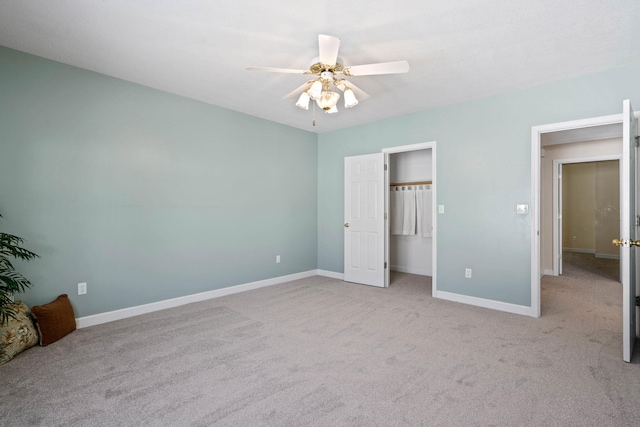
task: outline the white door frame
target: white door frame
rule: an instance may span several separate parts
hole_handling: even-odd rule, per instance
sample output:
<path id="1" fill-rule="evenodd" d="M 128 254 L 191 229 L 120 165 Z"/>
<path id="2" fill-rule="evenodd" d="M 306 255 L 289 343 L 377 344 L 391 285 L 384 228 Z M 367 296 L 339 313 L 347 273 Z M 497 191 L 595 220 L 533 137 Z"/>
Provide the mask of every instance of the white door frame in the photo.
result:
<path id="1" fill-rule="evenodd" d="M 540 282 L 541 276 L 540 253 L 540 168 L 541 140 L 542 134 L 552 132 L 615 124 L 622 124 L 623 120 L 623 114 L 616 114 L 612 115 L 541 125 L 532 127 L 531 132 L 531 192 L 534 216 L 531 231 L 531 316 L 536 317 L 540 317 Z"/>
<path id="2" fill-rule="evenodd" d="M 594 162 L 616 160 L 620 161 L 622 155 L 618 154 L 612 155 L 603 155 L 574 158 L 558 159 L 553 159 L 553 189 L 552 193 L 553 213 L 553 222 L 552 226 L 553 232 L 553 275 L 556 276 L 562 274 L 560 261 L 562 253 L 562 230 L 560 226 L 560 222 L 562 211 L 562 206 L 560 198 L 561 194 L 561 190 L 559 186 L 559 168 L 566 164 L 570 164 Z"/>
<path id="3" fill-rule="evenodd" d="M 431 149 L 432 189 L 432 209 L 433 227 L 432 240 L 433 244 L 432 251 L 432 296 L 436 297 L 437 289 L 437 236 L 436 193 L 437 189 L 436 180 L 436 141 L 421 143 L 387 148 L 383 149 L 385 166 L 389 164 L 389 154 L 421 150 Z M 387 220 L 385 222 L 385 263 L 389 267 L 385 269 L 385 287 L 389 287 L 390 277 L 390 229 L 388 217 L 389 209 L 389 188 L 390 184 L 389 177 L 389 171 L 387 166 L 385 173 L 385 211 Z"/>

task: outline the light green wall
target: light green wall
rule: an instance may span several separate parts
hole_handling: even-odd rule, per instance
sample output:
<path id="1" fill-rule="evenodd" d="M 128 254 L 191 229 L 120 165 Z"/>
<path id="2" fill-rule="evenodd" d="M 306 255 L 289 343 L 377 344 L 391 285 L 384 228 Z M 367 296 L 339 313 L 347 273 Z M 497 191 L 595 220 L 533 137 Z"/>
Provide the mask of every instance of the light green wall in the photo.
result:
<path id="1" fill-rule="evenodd" d="M 319 179 L 318 198 L 318 268 L 343 273 L 343 157 L 378 152 L 383 148 L 437 140 L 437 203 L 445 205 L 445 213 L 437 217 L 437 280 L 438 290 L 526 306 L 530 306 L 531 238 L 532 215 L 516 215 L 516 204 L 532 204 L 530 170 L 531 126 L 618 113 L 621 113 L 623 99 L 629 99 L 640 109 L 640 86 L 636 83 L 640 72 L 640 64 L 636 63 L 625 67 L 579 77 L 520 91 L 431 110 L 319 135 L 318 142 Z M 473 279 L 464 279 L 464 268 L 473 268 Z M 366 102 L 356 108 L 366 108 Z"/>
<path id="2" fill-rule="evenodd" d="M 343 157 L 379 151 L 383 148 L 437 140 L 437 203 L 446 205 L 446 214 L 438 216 L 438 290 L 530 306 L 530 257 L 531 215 L 515 215 L 515 204 L 531 204 L 530 163 L 530 126 L 621 112 L 622 99 L 631 99 L 640 109 L 639 63 L 521 91 L 426 111 L 319 135 L 291 128 L 0 47 L 0 211 L 5 217 L 0 229 L 28 238 L 27 247 L 43 255 L 41 259 L 18 266 L 36 285 L 24 298 L 29 304 L 40 304 L 64 292 L 70 295 L 78 316 L 82 316 L 313 269 L 343 272 Z M 88 281 L 89 294 L 76 296 L 77 282 Z M 473 268 L 473 279 L 464 279 L 464 268 Z M 273 262 L 276 254 L 283 256 L 281 265 Z"/>
<path id="3" fill-rule="evenodd" d="M 317 268 L 317 136 L 310 133 L 0 47 L 0 213 L 4 216 L 0 229 L 26 238 L 26 247 L 40 254 L 42 259 L 17 265 L 35 286 L 21 298 L 31 305 L 45 303 L 61 293 L 68 293 L 79 317 Z M 88 295 L 77 297 L 77 282 L 88 282 Z M 275 256 L 280 254 L 283 262 L 275 264 Z"/>

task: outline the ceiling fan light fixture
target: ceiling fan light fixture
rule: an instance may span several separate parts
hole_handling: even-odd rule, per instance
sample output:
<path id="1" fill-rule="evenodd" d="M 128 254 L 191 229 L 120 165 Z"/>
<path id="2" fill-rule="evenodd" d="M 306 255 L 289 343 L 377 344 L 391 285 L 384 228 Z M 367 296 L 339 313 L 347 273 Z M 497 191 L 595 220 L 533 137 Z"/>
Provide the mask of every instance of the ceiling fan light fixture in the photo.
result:
<path id="1" fill-rule="evenodd" d="M 335 107 L 340 97 L 338 93 L 330 91 L 324 90 L 326 91 L 322 91 L 320 97 L 316 101 L 319 107 L 326 111 L 328 111 Z"/>
<path id="2" fill-rule="evenodd" d="M 333 114 L 338 112 L 337 105 L 341 95 L 336 92 L 340 91 L 344 93 L 344 108 L 352 108 L 360 103 L 359 102 L 368 99 L 369 95 L 352 83 L 346 80 L 345 77 L 369 76 L 374 75 L 407 73 L 409 69 L 408 61 L 401 61 L 345 66 L 344 62 L 338 55 L 340 44 L 340 39 L 332 36 L 320 34 L 318 38 L 319 56 L 313 59 L 307 70 L 299 69 L 247 66 L 247 70 L 314 76 L 283 98 L 288 99 L 294 99 L 299 96 L 295 105 L 304 110 L 308 110 L 311 99 L 327 114 Z M 315 127 L 315 117 L 312 123 Z M 315 116 L 315 103 L 314 106 L 314 118 Z M 355 92 L 359 93 L 357 98 Z"/>
<path id="3" fill-rule="evenodd" d="M 307 92 L 311 99 L 316 100 L 320 98 L 322 90 L 322 85 L 323 87 L 322 81 L 319 79 L 313 82 L 313 83 Z"/>
<path id="4" fill-rule="evenodd" d="M 351 108 L 357 105 L 358 101 L 352 89 L 347 87 L 344 91 L 344 104 L 345 108 Z"/>
<path id="5" fill-rule="evenodd" d="M 296 103 L 295 106 L 304 110 L 308 110 L 309 107 L 310 97 L 307 92 L 303 92 Z"/>

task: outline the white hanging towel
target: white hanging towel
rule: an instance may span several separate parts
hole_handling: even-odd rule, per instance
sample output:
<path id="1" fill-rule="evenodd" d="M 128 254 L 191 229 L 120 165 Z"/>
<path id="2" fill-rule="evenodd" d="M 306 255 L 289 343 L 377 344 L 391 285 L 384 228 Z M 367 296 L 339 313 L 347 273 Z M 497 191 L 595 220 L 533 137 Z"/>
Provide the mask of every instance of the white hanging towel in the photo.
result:
<path id="1" fill-rule="evenodd" d="M 391 234 L 398 235 L 402 234 L 403 214 L 403 192 L 399 190 L 401 189 L 396 187 L 392 187 L 390 200 L 391 222 Z"/>
<path id="2" fill-rule="evenodd" d="M 432 191 L 430 187 L 425 185 L 420 187 L 416 192 L 417 228 L 417 234 L 425 238 L 432 238 Z"/>
<path id="3" fill-rule="evenodd" d="M 403 200 L 403 211 L 402 234 L 405 235 L 416 235 L 416 200 L 415 189 L 412 187 L 402 187 L 406 189 L 402 192 L 404 193 Z"/>

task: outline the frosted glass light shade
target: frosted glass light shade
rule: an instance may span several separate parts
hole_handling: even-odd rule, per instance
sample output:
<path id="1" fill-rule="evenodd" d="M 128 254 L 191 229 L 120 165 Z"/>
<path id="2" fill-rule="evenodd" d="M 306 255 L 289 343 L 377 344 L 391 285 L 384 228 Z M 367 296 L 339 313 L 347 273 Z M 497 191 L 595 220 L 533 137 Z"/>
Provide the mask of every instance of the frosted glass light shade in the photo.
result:
<path id="1" fill-rule="evenodd" d="M 334 105 L 333 107 L 328 110 L 325 111 L 326 114 L 334 114 L 338 112 L 338 110 L 336 106 Z"/>
<path id="2" fill-rule="evenodd" d="M 316 101 L 319 107 L 326 111 L 327 111 L 335 107 L 340 97 L 338 93 L 330 91 L 322 91 L 321 95 Z"/>
<path id="3" fill-rule="evenodd" d="M 347 88 L 344 92 L 344 104 L 345 108 L 351 108 L 357 105 L 358 101 L 355 96 L 354 92 L 349 88 Z"/>
<path id="4" fill-rule="evenodd" d="M 320 80 L 316 80 L 311 86 L 309 90 L 307 92 L 311 99 L 316 100 L 321 96 L 322 88 L 322 83 Z"/>
<path id="5" fill-rule="evenodd" d="M 309 106 L 310 97 L 309 96 L 306 92 L 303 92 L 300 96 L 296 104 L 295 105 L 300 108 L 304 110 L 308 110 Z"/>

